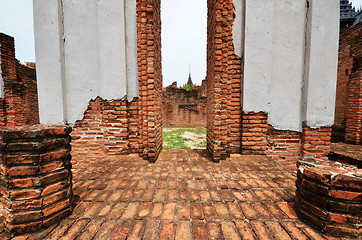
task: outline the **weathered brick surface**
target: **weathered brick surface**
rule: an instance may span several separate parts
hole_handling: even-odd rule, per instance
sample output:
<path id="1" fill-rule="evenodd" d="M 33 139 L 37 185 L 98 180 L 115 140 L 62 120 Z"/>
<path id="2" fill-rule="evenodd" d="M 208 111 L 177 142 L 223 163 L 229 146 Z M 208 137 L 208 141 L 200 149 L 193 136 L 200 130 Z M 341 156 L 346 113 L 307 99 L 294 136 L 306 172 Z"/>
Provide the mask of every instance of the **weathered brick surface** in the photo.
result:
<path id="1" fill-rule="evenodd" d="M 140 109 L 139 111 L 140 147 L 142 158 L 155 162 L 162 148 L 162 77 L 161 54 L 161 18 L 160 13 L 161 9 L 160 0 L 137 0 L 137 42 L 138 64 L 139 92 Z"/>
<path id="2" fill-rule="evenodd" d="M 71 128 L 66 126 L 58 125 L 26 125 L 18 127 L 6 127 L 0 129 L 0 172 L 1 212 L 5 219 L 5 228 L 12 234 L 16 235 L 40 230 L 49 226 L 59 221 L 70 214 L 72 210 L 72 199 L 73 201 L 70 145 L 70 136 Z"/>
<path id="3" fill-rule="evenodd" d="M 100 155 L 101 153 L 113 154 L 124 154 L 138 152 L 139 148 L 139 143 L 138 122 L 139 124 L 138 113 L 139 103 L 137 99 L 131 102 L 124 100 L 105 101 L 98 96 L 96 99 L 91 101 L 88 108 L 85 112 L 82 120 L 77 121 L 74 127 L 72 135 L 72 146 L 80 156 L 87 156 L 89 151 L 98 151 Z M 86 158 L 85 161 L 91 161 L 95 159 Z M 73 162 L 76 168 L 77 162 Z"/>
<path id="4" fill-rule="evenodd" d="M 347 28 L 340 33 L 339 54 L 337 87 L 335 117 L 334 128 L 345 129 L 346 133 L 345 140 L 352 143 L 361 144 L 362 142 L 362 76 L 361 72 L 362 66 L 362 53 L 361 46 L 362 22 L 354 26 Z"/>
<path id="5" fill-rule="evenodd" d="M 219 1 L 208 0 L 207 46 L 207 77 L 206 81 L 207 95 L 207 148 L 213 159 L 217 161 L 224 159 L 232 152 L 240 152 L 240 127 L 241 105 L 241 59 L 235 55 L 232 34 L 232 29 L 234 18 L 234 7 L 232 1 L 217 0 Z"/>
<path id="6" fill-rule="evenodd" d="M 301 135 L 300 133 L 293 131 L 288 131 L 276 130 L 269 126 L 269 130 L 267 136 L 268 148 L 266 152 L 266 155 L 277 161 L 281 164 L 285 165 L 288 169 L 296 170 L 296 162 L 300 159 Z"/>
<path id="7" fill-rule="evenodd" d="M 207 87 L 205 85 L 197 86 L 194 85 L 192 89 L 188 91 L 181 88 L 177 88 L 177 84 L 175 85 L 171 85 L 163 89 L 162 96 L 162 125 L 166 127 L 206 127 L 206 95 L 202 89 Z M 205 80 L 202 82 L 206 84 Z"/>
<path id="8" fill-rule="evenodd" d="M 294 200 L 296 175 L 277 162 L 265 156 L 243 156 L 235 153 L 225 161 L 218 163 L 211 162 L 206 156 L 206 151 L 178 150 L 163 150 L 155 164 L 144 161 L 137 154 L 125 155 L 103 155 L 91 164 L 83 164 L 82 168 L 74 169 L 74 191 L 76 206 L 71 216 L 61 222 L 56 226 L 45 231 L 27 236 L 31 239 L 166 239 L 290 239 L 325 239 L 323 236 L 297 218 L 293 208 Z M 2 233 L 0 237 L 7 239 L 6 234 Z"/>
<path id="9" fill-rule="evenodd" d="M 267 149 L 267 144 L 268 122 L 268 114 L 261 112 L 258 113 L 250 112 L 248 113 L 243 113 L 242 118 L 242 154 L 265 154 Z"/>
<path id="10" fill-rule="evenodd" d="M 37 86 L 35 69 L 22 65 L 15 57 L 14 38 L 0 32 L 0 43 L 1 65 L 1 72 L 4 84 L 4 98 L 0 100 L 0 126 L 20 126 L 26 124 L 37 124 L 39 121 L 37 91 Z"/>
<path id="11" fill-rule="evenodd" d="M 350 237 L 358 239 L 362 238 L 362 230 L 361 226 L 362 216 L 362 171 L 355 166 L 347 164 L 343 164 L 333 161 L 317 159 L 307 159 L 298 161 L 298 171 L 296 197 L 296 208 L 299 216 L 303 219 L 319 228 L 324 233 L 328 235 L 343 237 Z"/>
<path id="12" fill-rule="evenodd" d="M 301 144 L 301 156 L 303 159 L 308 158 L 320 158 L 327 159 L 327 156 L 330 152 L 331 137 L 331 133 L 332 129 L 329 127 L 313 128 L 309 127 L 306 123 L 303 123 L 302 129 Z"/>
<path id="13" fill-rule="evenodd" d="M 332 160 L 336 160 L 342 163 L 348 163 L 357 166 L 358 168 L 362 168 L 362 145 L 359 145 L 349 144 L 338 142 L 340 143 L 331 143 L 331 153 L 327 156 Z"/>

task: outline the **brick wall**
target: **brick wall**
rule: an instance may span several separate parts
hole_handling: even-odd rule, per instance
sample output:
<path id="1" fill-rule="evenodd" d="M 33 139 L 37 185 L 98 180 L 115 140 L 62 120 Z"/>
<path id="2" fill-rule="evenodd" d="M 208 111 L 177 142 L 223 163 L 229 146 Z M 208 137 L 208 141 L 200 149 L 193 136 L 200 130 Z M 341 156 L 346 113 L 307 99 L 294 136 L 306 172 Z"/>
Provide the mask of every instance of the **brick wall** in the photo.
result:
<path id="1" fill-rule="evenodd" d="M 243 113 L 242 118 L 242 154 L 264 154 L 267 149 L 267 144 L 268 122 L 268 115 L 263 112 L 254 113 L 253 111 L 248 113 Z"/>
<path id="2" fill-rule="evenodd" d="M 171 85 L 163 89 L 162 100 L 162 117 L 163 115 L 162 122 L 163 126 L 170 127 L 206 127 L 206 96 L 202 94 L 201 88 L 206 86 L 194 86 L 191 90 L 187 91 L 174 85 Z"/>
<path id="3" fill-rule="evenodd" d="M 72 146 L 79 157 L 76 159 L 82 159 L 82 163 L 88 163 L 104 153 L 111 154 L 125 154 L 138 152 L 139 138 L 138 130 L 139 126 L 138 105 L 139 103 L 137 99 L 131 102 L 123 100 L 106 101 L 99 97 L 90 101 L 88 108 L 85 112 L 82 120 L 78 120 L 73 128 L 72 137 Z M 91 158 L 88 157 L 90 151 L 96 155 Z M 73 162 L 76 169 L 79 162 Z"/>
<path id="4" fill-rule="evenodd" d="M 0 43 L 1 65 L 1 71 L 4 84 L 4 98 L 0 100 L 0 109 L 1 113 L 0 122 L 0 126 L 17 126 L 27 124 L 35 124 L 39 123 L 36 76 L 35 69 L 22 65 L 15 57 L 14 38 L 0 32 Z"/>
<path id="5" fill-rule="evenodd" d="M 19 62 L 17 62 L 17 71 L 18 81 L 22 84 L 24 92 L 23 93 L 22 104 L 25 121 L 25 124 L 38 124 L 39 122 L 38 98 L 37 87 L 36 69 L 22 64 Z"/>
<path id="6" fill-rule="evenodd" d="M 208 0 L 207 47 L 207 77 L 206 81 L 207 91 L 207 148 L 214 160 L 217 161 L 224 159 L 232 152 L 240 152 L 241 93 L 241 60 L 235 55 L 233 42 L 232 29 L 234 18 L 234 7 L 232 1 L 214 0 Z"/>
<path id="7" fill-rule="evenodd" d="M 313 128 L 309 127 L 306 123 L 303 123 L 303 126 L 301 140 L 301 155 L 302 159 L 313 158 L 328 159 L 327 156 L 331 150 L 331 133 L 332 129 L 329 127 Z"/>
<path id="8" fill-rule="evenodd" d="M 337 86 L 336 103 L 334 128 L 345 129 L 346 133 L 345 140 L 352 143 L 362 143 L 362 77 L 361 73 L 362 63 L 361 37 L 362 33 L 362 23 L 360 23 L 355 26 L 350 27 L 341 32 L 340 36 L 339 51 L 338 74 Z"/>
<path id="9" fill-rule="evenodd" d="M 266 155 L 277 161 L 289 169 L 293 170 L 297 170 L 296 163 L 300 158 L 301 133 L 294 131 L 281 130 L 277 130 L 270 126 L 269 127 L 266 139 L 268 144 L 268 149 L 267 147 Z"/>

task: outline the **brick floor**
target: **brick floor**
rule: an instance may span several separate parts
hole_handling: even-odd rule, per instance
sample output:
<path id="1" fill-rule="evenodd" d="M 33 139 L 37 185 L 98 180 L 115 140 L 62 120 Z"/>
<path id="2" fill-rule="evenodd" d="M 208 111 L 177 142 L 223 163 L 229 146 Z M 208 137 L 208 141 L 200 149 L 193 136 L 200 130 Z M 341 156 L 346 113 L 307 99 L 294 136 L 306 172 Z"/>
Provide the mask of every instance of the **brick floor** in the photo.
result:
<path id="1" fill-rule="evenodd" d="M 331 152 L 336 154 L 343 155 L 348 157 L 353 158 L 357 160 L 362 161 L 362 145 L 356 145 L 344 143 L 343 142 L 339 142 L 337 143 L 331 143 Z"/>
<path id="2" fill-rule="evenodd" d="M 94 163 L 79 165 L 74 169 L 73 180 L 76 206 L 72 215 L 55 226 L 42 232 L 13 239 L 154 239 L 293 239 L 325 239 L 321 234 L 298 219 L 293 208 L 296 175 L 274 161 L 264 156 L 249 156 L 233 155 L 227 160 L 217 164 L 209 161 L 202 150 L 168 150 L 162 152 L 156 164 L 149 164 L 134 154 L 126 156 L 101 156 Z M 0 239 L 10 239 L 3 231 Z"/>

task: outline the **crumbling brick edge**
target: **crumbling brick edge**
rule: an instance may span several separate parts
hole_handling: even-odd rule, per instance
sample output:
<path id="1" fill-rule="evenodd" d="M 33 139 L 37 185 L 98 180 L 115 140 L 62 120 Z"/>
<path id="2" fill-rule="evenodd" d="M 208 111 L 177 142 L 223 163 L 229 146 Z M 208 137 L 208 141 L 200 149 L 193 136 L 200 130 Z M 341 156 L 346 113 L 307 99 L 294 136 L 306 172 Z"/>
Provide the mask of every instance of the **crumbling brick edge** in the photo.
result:
<path id="1" fill-rule="evenodd" d="M 297 185 L 296 196 L 296 210 L 300 218 L 313 225 L 319 229 L 324 234 L 336 237 L 347 237 L 359 239 L 362 237 L 362 217 L 361 213 L 362 207 L 362 170 L 353 165 L 327 160 L 316 158 L 312 159 L 298 160 L 298 171 L 296 185 Z"/>

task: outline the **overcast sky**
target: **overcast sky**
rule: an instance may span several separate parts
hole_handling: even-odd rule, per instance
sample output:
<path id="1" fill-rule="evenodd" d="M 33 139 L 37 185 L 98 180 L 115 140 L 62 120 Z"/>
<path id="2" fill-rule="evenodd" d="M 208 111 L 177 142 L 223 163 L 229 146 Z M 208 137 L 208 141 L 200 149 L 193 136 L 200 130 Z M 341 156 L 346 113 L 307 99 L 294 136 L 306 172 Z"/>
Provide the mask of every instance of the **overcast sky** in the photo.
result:
<path id="1" fill-rule="evenodd" d="M 164 86 L 170 85 L 173 81 L 177 81 L 179 86 L 186 83 L 190 65 L 192 78 L 194 83 L 200 84 L 202 79 L 206 77 L 206 33 L 207 11 L 206 0 L 161 0 L 162 4 L 162 30 L 163 74 Z M 0 32 L 2 32 L 15 37 L 16 51 L 16 57 L 22 62 L 27 62 L 35 61 L 32 7 L 32 0 L 0 0 Z M 352 3 L 358 8 L 362 6 L 362 0 L 352 0 Z"/>

